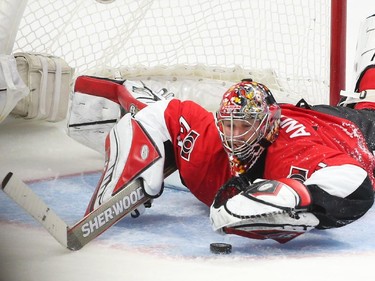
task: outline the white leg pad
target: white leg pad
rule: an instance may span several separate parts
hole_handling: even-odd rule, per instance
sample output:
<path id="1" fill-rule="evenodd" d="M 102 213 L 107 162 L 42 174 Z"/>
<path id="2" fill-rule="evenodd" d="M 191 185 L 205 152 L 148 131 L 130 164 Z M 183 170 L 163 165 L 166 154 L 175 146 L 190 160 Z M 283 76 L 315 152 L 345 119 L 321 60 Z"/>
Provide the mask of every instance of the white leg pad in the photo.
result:
<path id="1" fill-rule="evenodd" d="M 358 79 L 363 70 L 369 65 L 375 64 L 375 14 L 365 19 L 362 23 L 359 31 L 359 35 L 357 43 L 355 62 L 355 66 L 356 78 Z"/>

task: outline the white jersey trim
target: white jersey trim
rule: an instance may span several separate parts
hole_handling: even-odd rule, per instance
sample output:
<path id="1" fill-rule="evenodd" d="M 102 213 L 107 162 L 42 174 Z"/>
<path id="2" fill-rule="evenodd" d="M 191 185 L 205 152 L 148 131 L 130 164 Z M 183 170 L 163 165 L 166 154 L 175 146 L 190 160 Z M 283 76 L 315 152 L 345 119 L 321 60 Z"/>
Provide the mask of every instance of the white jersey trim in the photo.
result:
<path id="1" fill-rule="evenodd" d="M 363 169 L 357 166 L 349 164 L 338 166 L 332 166 L 326 167 L 317 171 L 312 174 L 310 178 L 305 181 L 304 185 L 318 185 L 322 189 L 332 195 L 344 198 L 354 192 L 363 182 L 367 176 L 367 172 Z"/>

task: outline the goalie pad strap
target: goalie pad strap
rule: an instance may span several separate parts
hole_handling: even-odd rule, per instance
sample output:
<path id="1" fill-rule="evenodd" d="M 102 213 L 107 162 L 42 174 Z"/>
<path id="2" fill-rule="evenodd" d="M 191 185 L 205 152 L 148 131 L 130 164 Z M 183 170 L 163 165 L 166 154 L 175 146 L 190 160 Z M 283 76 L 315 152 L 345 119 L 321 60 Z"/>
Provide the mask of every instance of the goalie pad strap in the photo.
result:
<path id="1" fill-rule="evenodd" d="M 375 65 L 368 65 L 363 71 L 357 81 L 356 86 L 354 92 L 348 91 L 340 91 L 341 101 L 338 105 L 341 106 L 353 105 L 354 103 L 356 109 L 369 108 L 375 109 Z"/>
<path id="2" fill-rule="evenodd" d="M 355 92 L 341 90 L 340 95 L 346 97 L 350 97 L 354 99 L 356 99 L 355 102 L 370 101 L 375 102 L 375 90 L 364 90 L 360 92 Z"/>

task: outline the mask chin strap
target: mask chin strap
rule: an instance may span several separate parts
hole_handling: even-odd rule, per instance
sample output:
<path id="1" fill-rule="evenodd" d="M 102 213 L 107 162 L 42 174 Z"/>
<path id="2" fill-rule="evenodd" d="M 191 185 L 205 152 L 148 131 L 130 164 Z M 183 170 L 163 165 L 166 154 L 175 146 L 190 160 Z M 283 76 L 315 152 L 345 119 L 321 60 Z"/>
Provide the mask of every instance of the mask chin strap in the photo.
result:
<path id="1" fill-rule="evenodd" d="M 259 141 L 259 145 L 263 147 L 264 148 L 265 148 L 269 147 L 272 143 L 269 141 L 264 137 Z"/>

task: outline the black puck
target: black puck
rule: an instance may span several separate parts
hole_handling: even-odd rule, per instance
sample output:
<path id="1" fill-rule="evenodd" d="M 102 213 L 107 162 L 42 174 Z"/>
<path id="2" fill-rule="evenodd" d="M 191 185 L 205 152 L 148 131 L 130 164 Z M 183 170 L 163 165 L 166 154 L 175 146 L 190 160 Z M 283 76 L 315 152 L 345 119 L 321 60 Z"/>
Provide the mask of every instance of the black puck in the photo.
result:
<path id="1" fill-rule="evenodd" d="M 232 245 L 227 243 L 211 243 L 210 246 L 210 250 L 212 253 L 219 254 L 230 254 L 232 250 Z"/>

